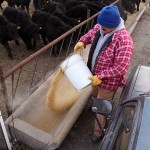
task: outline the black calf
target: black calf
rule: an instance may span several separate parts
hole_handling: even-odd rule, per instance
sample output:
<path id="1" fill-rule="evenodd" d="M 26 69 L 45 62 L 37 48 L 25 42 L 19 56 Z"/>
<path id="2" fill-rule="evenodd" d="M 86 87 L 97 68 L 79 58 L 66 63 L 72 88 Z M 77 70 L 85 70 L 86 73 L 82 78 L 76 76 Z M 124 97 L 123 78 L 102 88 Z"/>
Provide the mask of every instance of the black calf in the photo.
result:
<path id="1" fill-rule="evenodd" d="M 36 47 L 36 43 L 38 39 L 38 26 L 32 21 L 30 16 L 24 11 L 18 10 L 14 8 L 10 7 L 8 7 L 3 11 L 3 15 L 11 22 L 16 24 L 18 28 L 19 35 L 23 41 L 26 45 L 26 49 L 29 50 L 34 50 Z"/>
<path id="2" fill-rule="evenodd" d="M 8 41 L 15 40 L 19 37 L 17 29 L 17 26 L 14 24 L 9 22 L 5 17 L 0 15 L 0 43 L 5 47 L 8 54 L 8 57 L 11 59 L 13 59 L 13 56 L 11 51 L 12 51 L 8 43 Z"/>
<path id="3" fill-rule="evenodd" d="M 58 17 L 53 15 L 50 15 L 49 13 L 38 10 L 37 10 L 33 13 L 32 18 L 32 20 L 37 24 L 39 25 L 40 33 L 42 37 L 44 44 L 47 44 L 47 39 L 50 42 L 57 38 L 64 33 L 70 29 L 71 27 L 69 26 Z M 59 48 L 56 48 L 56 51 L 53 51 L 54 56 L 55 55 L 58 55 L 59 51 Z"/>

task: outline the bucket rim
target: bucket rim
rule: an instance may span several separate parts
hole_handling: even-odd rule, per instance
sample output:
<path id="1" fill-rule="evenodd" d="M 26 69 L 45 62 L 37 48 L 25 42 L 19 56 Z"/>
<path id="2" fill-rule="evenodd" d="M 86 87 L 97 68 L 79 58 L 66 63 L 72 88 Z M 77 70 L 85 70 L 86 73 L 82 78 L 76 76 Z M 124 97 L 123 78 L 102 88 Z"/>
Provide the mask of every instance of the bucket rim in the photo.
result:
<path id="1" fill-rule="evenodd" d="M 74 64 L 77 63 L 77 62 L 82 61 L 84 62 L 84 59 L 79 54 L 74 54 L 74 55 L 72 55 L 62 62 L 60 66 L 62 70 L 65 70 Z M 74 59 L 76 56 L 77 60 Z M 73 59 L 74 59 L 74 60 Z M 72 61 L 72 62 L 71 62 Z"/>

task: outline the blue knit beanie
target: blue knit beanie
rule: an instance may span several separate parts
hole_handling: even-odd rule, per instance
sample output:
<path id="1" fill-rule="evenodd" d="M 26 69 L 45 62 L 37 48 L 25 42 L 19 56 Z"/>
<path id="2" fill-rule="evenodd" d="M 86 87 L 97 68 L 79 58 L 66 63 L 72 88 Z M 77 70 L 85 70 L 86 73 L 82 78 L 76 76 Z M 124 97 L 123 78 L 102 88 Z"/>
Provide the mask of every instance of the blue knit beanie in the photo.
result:
<path id="1" fill-rule="evenodd" d="M 99 14 L 97 20 L 97 22 L 101 25 L 105 27 L 112 28 L 117 27 L 120 23 L 121 22 L 119 10 L 118 10 L 117 6 L 111 5 L 113 6 L 109 6 L 103 7 L 103 8 Z"/>

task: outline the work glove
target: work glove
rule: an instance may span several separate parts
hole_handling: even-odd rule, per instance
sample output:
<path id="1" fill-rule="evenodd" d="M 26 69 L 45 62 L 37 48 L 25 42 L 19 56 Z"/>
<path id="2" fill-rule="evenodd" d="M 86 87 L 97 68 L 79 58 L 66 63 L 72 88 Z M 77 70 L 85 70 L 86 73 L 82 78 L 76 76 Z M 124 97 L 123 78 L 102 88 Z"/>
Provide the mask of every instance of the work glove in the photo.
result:
<path id="1" fill-rule="evenodd" d="M 88 78 L 88 79 L 92 81 L 93 86 L 100 85 L 102 81 L 102 80 L 99 79 L 97 75 L 95 75 Z"/>
<path id="2" fill-rule="evenodd" d="M 83 42 L 79 42 L 75 45 L 74 50 L 75 52 L 79 52 L 84 49 L 84 43 Z"/>

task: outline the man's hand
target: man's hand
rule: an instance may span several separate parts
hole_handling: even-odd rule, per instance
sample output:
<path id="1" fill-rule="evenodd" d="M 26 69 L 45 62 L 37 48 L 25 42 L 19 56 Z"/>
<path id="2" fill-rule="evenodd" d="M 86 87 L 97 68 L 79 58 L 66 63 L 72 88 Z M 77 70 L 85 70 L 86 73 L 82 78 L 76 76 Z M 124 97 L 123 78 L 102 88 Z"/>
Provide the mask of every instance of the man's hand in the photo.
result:
<path id="1" fill-rule="evenodd" d="M 92 81 L 92 83 L 94 86 L 99 85 L 101 84 L 102 80 L 99 79 L 97 75 L 93 76 L 92 76 L 88 78 L 88 79 Z"/>
<path id="2" fill-rule="evenodd" d="M 83 42 L 79 42 L 75 45 L 74 50 L 75 52 L 79 52 L 84 49 L 84 43 Z"/>

